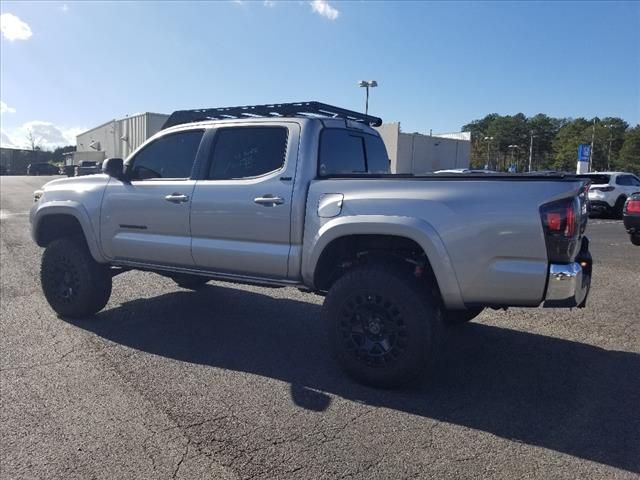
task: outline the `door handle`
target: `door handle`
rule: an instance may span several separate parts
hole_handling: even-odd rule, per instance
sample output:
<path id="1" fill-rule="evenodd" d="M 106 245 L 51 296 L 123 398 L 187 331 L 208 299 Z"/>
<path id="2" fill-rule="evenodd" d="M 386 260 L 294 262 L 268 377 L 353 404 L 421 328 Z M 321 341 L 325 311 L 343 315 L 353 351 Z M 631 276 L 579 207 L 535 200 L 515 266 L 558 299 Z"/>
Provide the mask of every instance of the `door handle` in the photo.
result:
<path id="1" fill-rule="evenodd" d="M 259 197 L 254 198 L 254 202 L 261 205 L 268 206 L 282 205 L 284 202 L 284 198 L 274 196 L 270 194 L 266 194 L 265 196 Z"/>
<path id="2" fill-rule="evenodd" d="M 167 195 L 164 197 L 167 201 L 178 204 L 180 203 L 184 203 L 189 201 L 189 196 L 183 194 L 177 193 L 174 193 Z"/>

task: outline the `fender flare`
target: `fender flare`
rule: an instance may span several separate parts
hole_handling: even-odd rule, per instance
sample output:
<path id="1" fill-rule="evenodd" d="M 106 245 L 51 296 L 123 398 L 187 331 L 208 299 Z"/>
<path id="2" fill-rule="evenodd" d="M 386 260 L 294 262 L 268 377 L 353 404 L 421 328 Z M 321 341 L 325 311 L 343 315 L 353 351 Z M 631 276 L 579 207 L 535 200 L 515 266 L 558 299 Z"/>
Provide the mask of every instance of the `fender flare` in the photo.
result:
<path id="1" fill-rule="evenodd" d="M 52 201 L 39 206 L 31 212 L 31 223 L 32 225 L 31 232 L 33 240 L 37 243 L 38 234 L 38 230 L 44 218 L 50 215 L 68 215 L 74 217 L 79 223 L 82 229 L 87 244 L 93 258 L 98 262 L 103 263 L 108 263 L 100 248 L 97 235 L 93 228 L 90 217 L 83 205 L 76 201 Z"/>
<path id="2" fill-rule="evenodd" d="M 430 263 L 439 286 L 443 302 L 448 309 L 460 309 L 465 308 L 457 278 L 453 265 L 444 243 L 434 227 L 424 220 L 412 217 L 368 215 L 337 217 L 326 223 L 319 229 L 310 246 L 308 255 L 303 256 L 302 274 L 306 285 L 314 285 L 314 276 L 317 265 L 325 248 L 333 241 L 339 238 L 354 235 L 385 235 L 408 238 L 421 246 Z"/>

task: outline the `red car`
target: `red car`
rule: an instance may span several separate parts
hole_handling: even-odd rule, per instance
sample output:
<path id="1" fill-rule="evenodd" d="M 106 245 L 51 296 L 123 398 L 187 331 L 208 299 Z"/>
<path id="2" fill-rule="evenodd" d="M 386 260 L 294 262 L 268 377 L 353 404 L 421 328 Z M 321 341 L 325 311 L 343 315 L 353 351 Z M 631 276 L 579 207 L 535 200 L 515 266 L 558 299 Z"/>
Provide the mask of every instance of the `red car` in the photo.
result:
<path id="1" fill-rule="evenodd" d="M 640 246 L 640 192 L 631 195 L 625 203 L 623 210 L 623 220 L 625 228 L 630 235 L 631 242 L 635 245 Z"/>

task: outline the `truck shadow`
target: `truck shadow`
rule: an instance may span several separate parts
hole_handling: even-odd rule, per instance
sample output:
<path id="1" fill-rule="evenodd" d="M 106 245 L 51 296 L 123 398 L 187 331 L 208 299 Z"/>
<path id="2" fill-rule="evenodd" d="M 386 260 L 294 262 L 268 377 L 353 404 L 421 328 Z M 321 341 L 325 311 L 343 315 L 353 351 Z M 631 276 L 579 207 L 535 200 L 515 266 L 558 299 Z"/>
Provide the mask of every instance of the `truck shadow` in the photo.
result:
<path id="1" fill-rule="evenodd" d="M 132 301 L 100 313 L 96 319 L 72 322 L 77 326 L 128 347 L 182 361 L 255 374 L 289 382 L 293 401 L 300 407 L 322 412 L 330 405 L 332 394 L 374 406 L 380 406 L 464 426 L 638 473 L 640 468 L 640 354 L 608 351 L 585 344 L 480 324 L 472 324 L 453 331 L 447 341 L 442 364 L 432 378 L 419 380 L 415 385 L 396 391 L 380 391 L 358 385 L 345 378 L 329 358 L 320 320 L 320 307 L 316 304 L 287 299 L 277 299 L 257 293 L 215 285 L 198 292 L 179 291 L 150 299 Z"/>

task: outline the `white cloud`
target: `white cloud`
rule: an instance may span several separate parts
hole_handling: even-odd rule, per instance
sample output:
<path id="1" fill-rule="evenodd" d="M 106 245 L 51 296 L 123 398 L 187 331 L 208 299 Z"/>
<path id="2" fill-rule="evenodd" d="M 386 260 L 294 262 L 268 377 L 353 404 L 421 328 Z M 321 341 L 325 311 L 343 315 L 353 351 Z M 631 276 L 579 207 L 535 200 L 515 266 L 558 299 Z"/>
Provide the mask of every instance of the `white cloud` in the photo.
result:
<path id="1" fill-rule="evenodd" d="M 9 107 L 5 102 L 0 100 L 0 114 L 11 113 L 15 113 L 16 111 L 16 109 L 12 107 Z"/>
<path id="2" fill-rule="evenodd" d="M 32 31 L 28 24 L 23 21 L 18 17 L 9 13 L 4 13 L 0 15 L 0 29 L 3 37 L 10 41 L 19 40 L 26 40 L 32 36 Z"/>
<path id="3" fill-rule="evenodd" d="M 61 6 L 62 13 L 63 12 L 65 13 L 68 12 L 69 8 L 67 4 L 66 3 Z"/>
<path id="4" fill-rule="evenodd" d="M 277 3 L 273 0 L 264 0 L 263 4 L 267 7 L 274 7 L 276 4 Z"/>
<path id="5" fill-rule="evenodd" d="M 314 0 L 310 2 L 313 12 L 325 17 L 331 20 L 336 20 L 340 13 L 337 9 L 332 6 L 325 0 Z"/>
<path id="6" fill-rule="evenodd" d="M 5 148 L 15 148 L 15 146 L 8 135 L 4 130 L 0 130 L 0 147 Z"/>
<path id="7" fill-rule="evenodd" d="M 28 136 L 31 132 L 35 140 L 37 145 L 44 149 L 55 149 L 56 147 L 76 144 L 76 136 L 88 129 L 77 127 L 65 128 L 67 127 L 59 127 L 50 122 L 38 121 L 30 121 L 11 131 L 2 131 L 1 141 L 3 147 L 7 146 L 16 148 L 30 148 Z"/>

